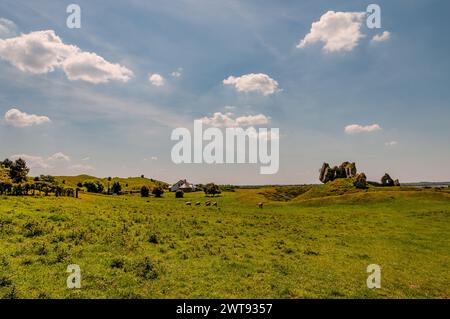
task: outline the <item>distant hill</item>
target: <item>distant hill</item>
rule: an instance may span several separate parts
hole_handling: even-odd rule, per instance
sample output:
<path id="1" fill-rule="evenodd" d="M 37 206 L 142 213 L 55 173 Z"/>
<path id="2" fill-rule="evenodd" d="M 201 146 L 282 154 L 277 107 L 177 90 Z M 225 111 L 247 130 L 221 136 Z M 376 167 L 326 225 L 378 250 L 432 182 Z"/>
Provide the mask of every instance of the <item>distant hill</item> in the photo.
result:
<path id="1" fill-rule="evenodd" d="M 163 186 L 169 185 L 164 182 L 152 179 L 137 177 L 131 177 L 125 178 L 113 177 L 111 181 L 109 182 L 111 185 L 115 182 L 119 182 L 121 184 L 123 191 L 140 190 L 142 186 L 146 186 L 152 188 L 158 185 L 165 185 Z M 85 175 L 71 176 L 55 176 L 55 178 L 58 182 L 63 183 L 68 186 L 77 187 L 78 182 L 82 184 L 87 181 L 99 181 L 106 186 L 108 185 L 108 178 L 100 178 L 83 174 Z"/>
<path id="2" fill-rule="evenodd" d="M 414 182 L 410 183 L 402 183 L 402 185 L 409 186 L 429 187 L 441 187 L 450 186 L 450 182 Z"/>

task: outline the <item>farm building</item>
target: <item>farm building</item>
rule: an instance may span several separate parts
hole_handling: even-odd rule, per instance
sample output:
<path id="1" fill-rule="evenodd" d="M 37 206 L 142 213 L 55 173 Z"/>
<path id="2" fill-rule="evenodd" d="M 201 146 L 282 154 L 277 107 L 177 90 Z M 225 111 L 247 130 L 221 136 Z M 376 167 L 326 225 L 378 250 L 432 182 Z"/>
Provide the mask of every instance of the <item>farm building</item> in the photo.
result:
<path id="1" fill-rule="evenodd" d="M 184 192 L 194 192 L 196 189 L 194 185 L 195 184 L 190 183 L 185 179 L 183 180 L 181 180 L 171 186 L 170 187 L 170 191 L 173 192 L 178 191 L 176 190 L 181 190 Z"/>

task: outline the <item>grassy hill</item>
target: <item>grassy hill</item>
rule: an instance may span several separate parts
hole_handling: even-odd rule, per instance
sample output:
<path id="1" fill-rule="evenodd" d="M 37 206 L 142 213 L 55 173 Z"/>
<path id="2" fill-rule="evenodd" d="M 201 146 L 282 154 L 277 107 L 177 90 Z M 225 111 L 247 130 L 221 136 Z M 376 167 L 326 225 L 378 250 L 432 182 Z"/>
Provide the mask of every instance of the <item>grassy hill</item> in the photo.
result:
<path id="1" fill-rule="evenodd" d="M 425 189 L 410 187 L 370 187 L 366 190 L 356 190 L 346 179 L 323 185 L 252 188 L 226 192 L 215 198 L 206 197 L 202 192 L 185 194 L 185 199 L 176 199 L 173 193 L 167 193 L 161 198 L 142 198 L 137 195 L 112 196 L 82 193 L 79 198 L 44 196 L 11 197 L 0 196 L 0 298 L 285 298 L 450 298 L 448 266 L 450 262 L 450 189 Z M 82 273 L 82 289 L 66 289 L 66 269 L 69 264 L 80 265 Z M 368 264 L 379 264 L 382 270 L 382 288 L 371 290 L 366 285 Z M 72 185 L 94 177 L 85 175 L 74 177 L 59 177 Z M 117 179 L 122 183 L 130 182 L 133 187 L 152 180 L 131 179 Z M 216 201 L 219 207 L 206 207 L 205 201 Z M 201 206 L 186 206 L 185 201 L 200 202 Z M 257 208 L 260 201 L 264 201 L 264 209 Z"/>
<path id="2" fill-rule="evenodd" d="M 140 190 L 142 186 L 146 186 L 152 188 L 157 185 L 167 185 L 167 183 L 160 181 L 152 179 L 137 177 L 133 177 L 123 178 L 115 177 L 109 182 L 111 185 L 115 182 L 120 182 L 123 191 Z M 73 187 L 77 187 L 78 182 L 82 184 L 86 181 L 100 181 L 103 185 L 108 186 L 108 178 L 98 178 L 93 176 L 87 175 L 79 175 L 77 176 L 56 176 L 55 178 L 58 182 L 63 183 L 68 186 Z"/>

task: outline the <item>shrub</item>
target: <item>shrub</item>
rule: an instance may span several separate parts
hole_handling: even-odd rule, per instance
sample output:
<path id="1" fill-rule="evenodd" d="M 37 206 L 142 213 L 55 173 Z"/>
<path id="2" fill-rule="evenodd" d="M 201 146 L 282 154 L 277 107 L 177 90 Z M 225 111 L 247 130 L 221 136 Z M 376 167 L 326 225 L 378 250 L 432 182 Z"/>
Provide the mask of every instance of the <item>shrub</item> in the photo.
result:
<path id="1" fill-rule="evenodd" d="M 149 235 L 149 239 L 148 240 L 149 242 L 154 244 L 158 244 L 159 242 L 157 234 L 153 233 Z"/>
<path id="2" fill-rule="evenodd" d="M 110 266 L 112 268 L 116 268 L 120 269 L 124 267 L 124 260 L 120 258 L 116 258 L 111 261 Z"/>
<path id="3" fill-rule="evenodd" d="M 152 193 L 155 197 L 159 198 L 160 197 L 164 194 L 164 191 L 162 187 L 160 186 L 156 186 L 158 187 L 153 188 Z"/>
<path id="4" fill-rule="evenodd" d="M 84 182 L 83 186 L 85 187 L 88 192 L 95 193 L 102 193 L 104 189 L 104 187 L 102 183 L 98 181 L 86 181 L 88 182 Z"/>
<path id="5" fill-rule="evenodd" d="M 157 279 L 159 275 L 154 264 L 149 257 L 145 257 L 145 259 L 137 265 L 137 271 L 138 275 L 146 279 Z"/>
<path id="6" fill-rule="evenodd" d="M 112 193 L 115 194 L 119 195 L 121 192 L 122 188 L 119 182 L 114 182 L 116 183 L 113 183 L 112 189 Z"/>
<path id="7" fill-rule="evenodd" d="M 204 191 L 206 195 L 212 195 L 213 197 L 217 194 L 221 194 L 221 192 L 219 188 L 216 184 L 212 183 L 209 183 L 204 187 Z"/>
<path id="8" fill-rule="evenodd" d="M 175 194 L 175 197 L 178 198 L 183 198 L 184 196 L 184 192 L 181 190 L 177 190 Z"/>
<path id="9" fill-rule="evenodd" d="M 0 287 L 7 287 L 11 285 L 12 283 L 12 282 L 9 278 L 4 276 L 0 276 Z"/>
<path id="10" fill-rule="evenodd" d="M 140 189 L 141 197 L 149 197 L 150 190 L 149 189 L 147 186 L 142 186 L 141 191 Z"/>

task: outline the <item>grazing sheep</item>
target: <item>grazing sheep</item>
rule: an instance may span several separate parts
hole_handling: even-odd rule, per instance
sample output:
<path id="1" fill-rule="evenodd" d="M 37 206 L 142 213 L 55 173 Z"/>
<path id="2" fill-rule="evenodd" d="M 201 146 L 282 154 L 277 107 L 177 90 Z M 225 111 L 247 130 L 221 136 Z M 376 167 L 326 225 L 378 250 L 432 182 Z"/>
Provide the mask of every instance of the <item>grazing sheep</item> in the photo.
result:
<path id="1" fill-rule="evenodd" d="M 264 204 L 263 202 L 260 202 L 258 205 L 259 208 L 262 209 Z"/>
<path id="2" fill-rule="evenodd" d="M 200 206 L 202 204 L 200 202 L 196 202 L 195 206 Z"/>
<path id="3" fill-rule="evenodd" d="M 215 203 L 214 201 L 213 206 L 218 207 L 218 203 L 216 201 Z"/>
<path id="4" fill-rule="evenodd" d="M 211 202 L 209 201 L 208 201 L 204 204 L 207 206 L 211 206 Z"/>
<path id="5" fill-rule="evenodd" d="M 191 206 L 193 204 L 190 202 L 186 202 L 186 203 L 187 206 Z"/>

